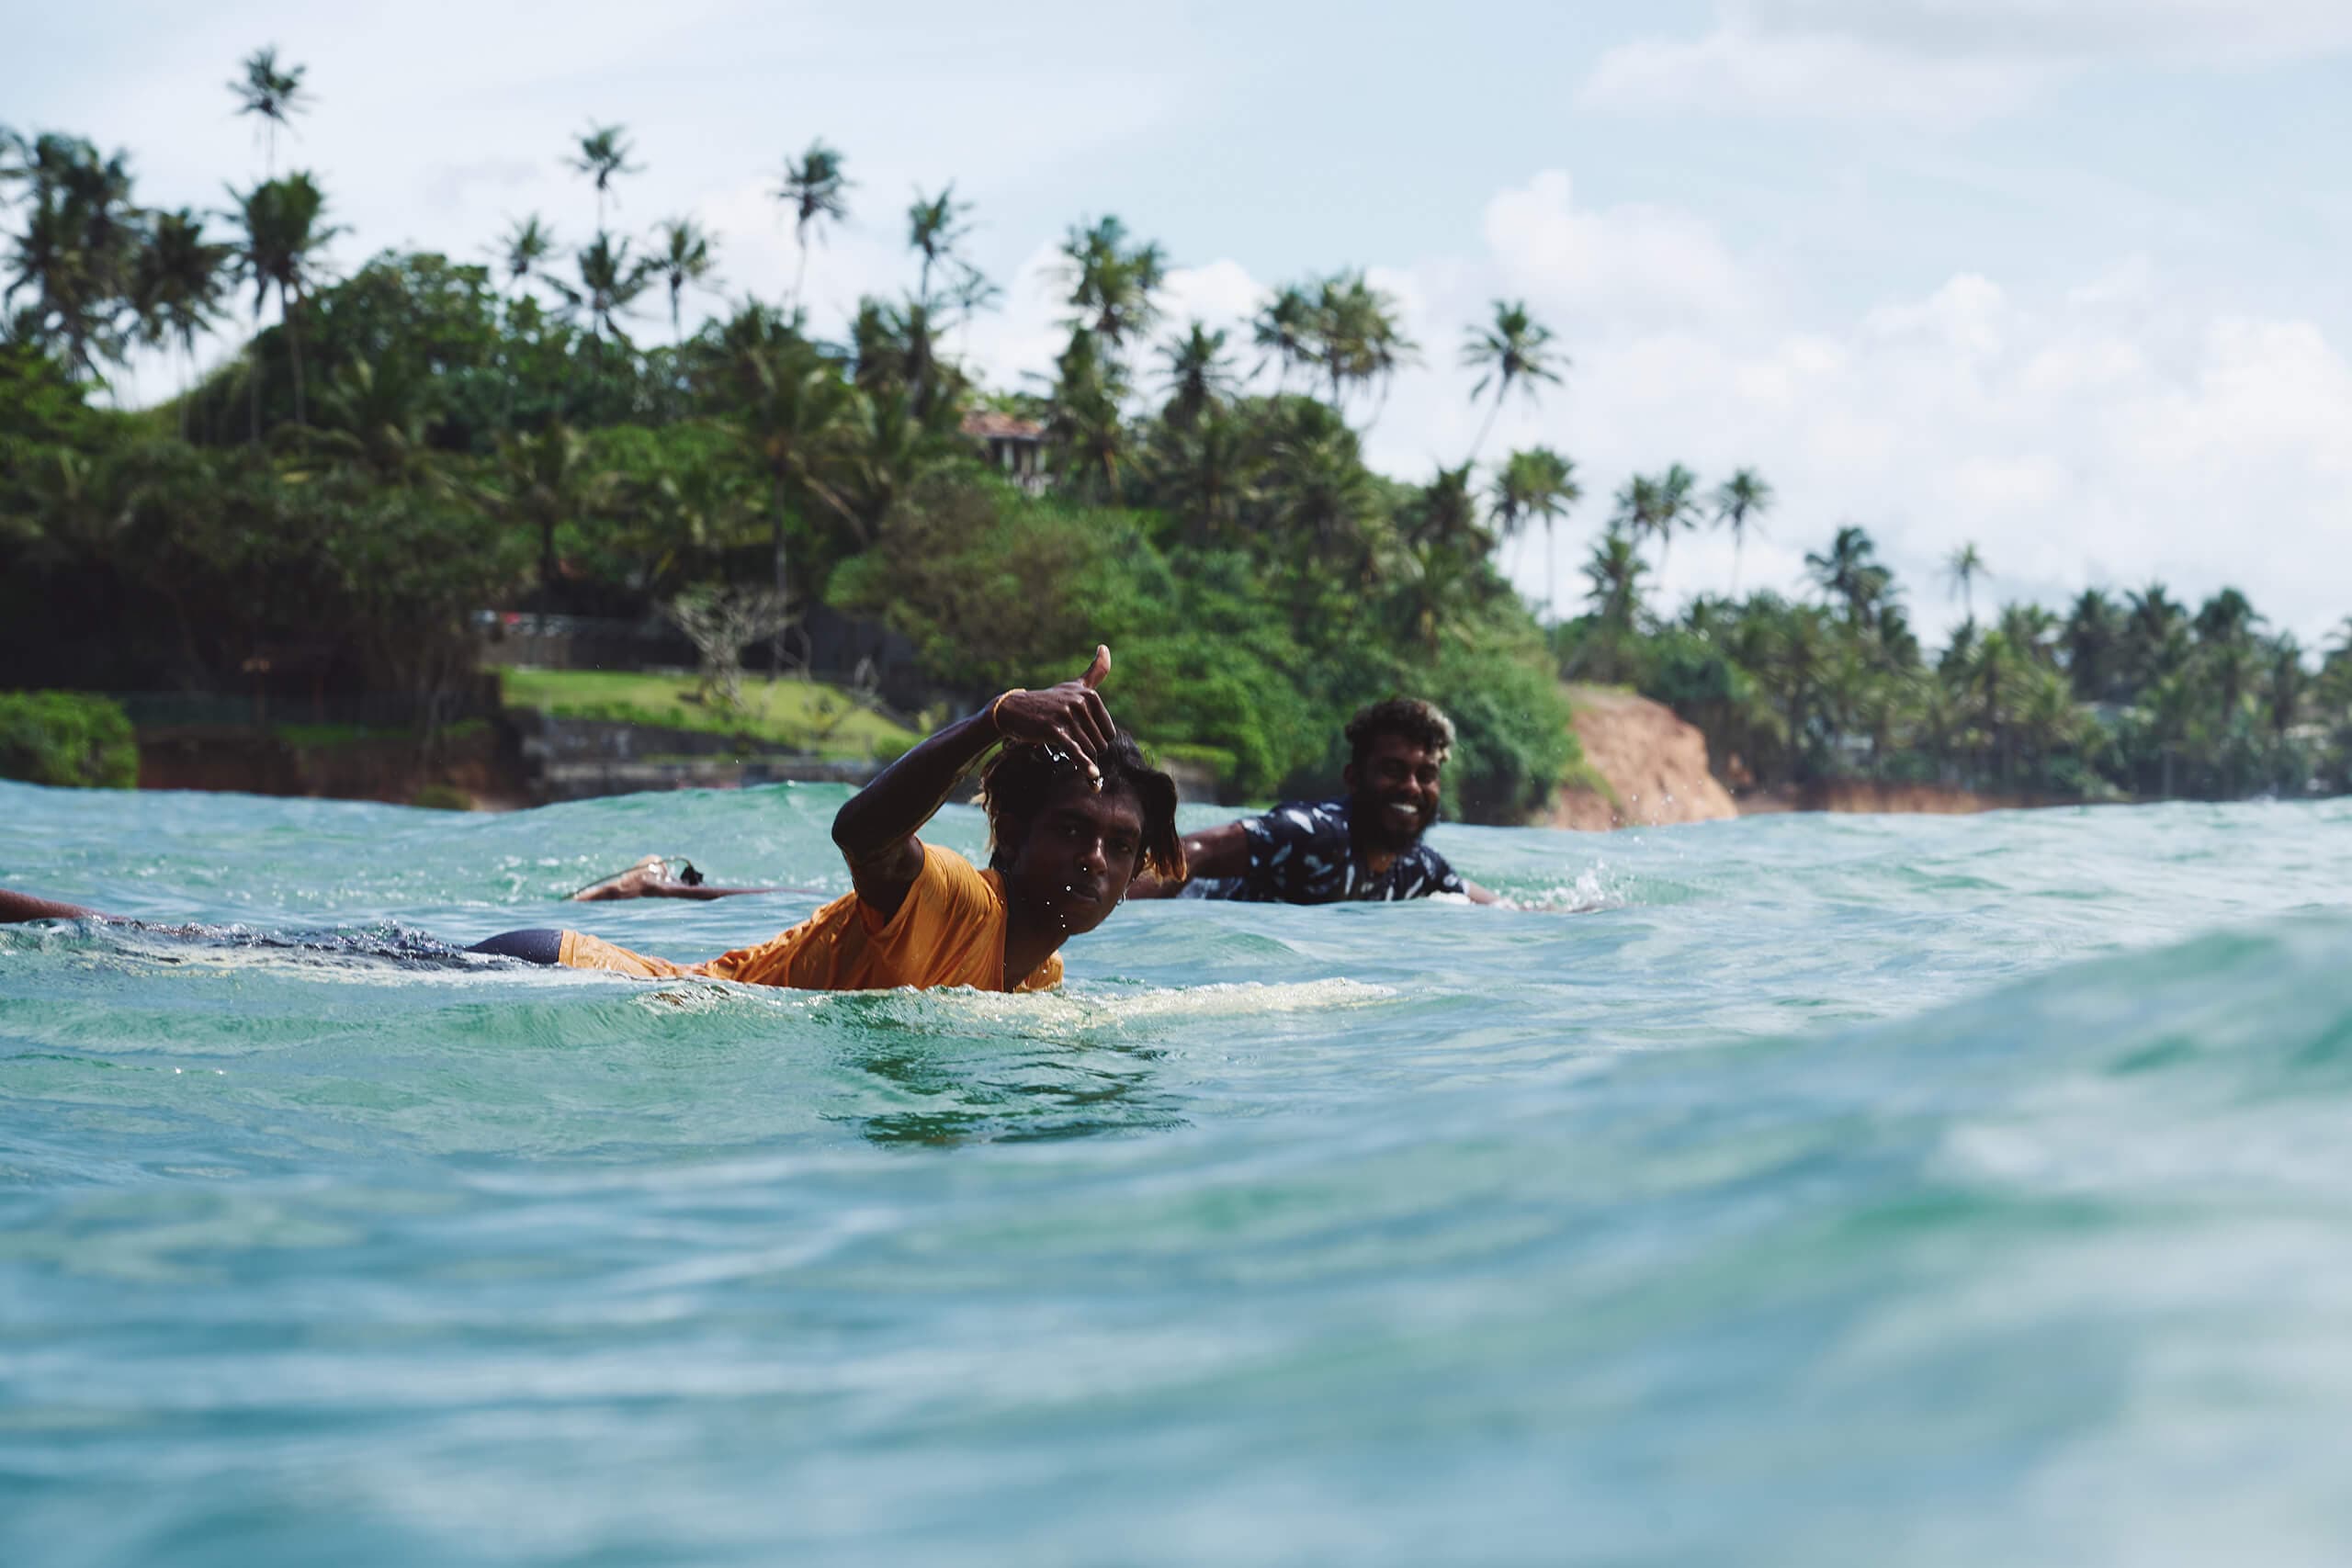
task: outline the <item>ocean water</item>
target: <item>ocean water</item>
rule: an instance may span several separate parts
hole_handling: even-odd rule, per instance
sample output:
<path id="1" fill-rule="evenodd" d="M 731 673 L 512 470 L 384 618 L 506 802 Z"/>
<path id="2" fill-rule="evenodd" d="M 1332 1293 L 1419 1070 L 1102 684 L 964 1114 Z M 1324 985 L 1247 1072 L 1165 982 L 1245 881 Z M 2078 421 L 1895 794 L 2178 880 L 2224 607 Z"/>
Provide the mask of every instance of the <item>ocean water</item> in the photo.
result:
<path id="1" fill-rule="evenodd" d="M 1441 828 L 1437 841 L 1468 874 L 1538 908 L 1140 905 L 1070 947 L 1065 994 L 810 996 L 556 973 L 451 958 L 429 941 L 569 922 L 647 950 L 698 957 L 785 926 L 845 884 L 824 829 L 843 792 L 820 786 L 598 801 L 500 818 L 230 796 L 80 795 L 0 784 L 0 883 L 230 931 L 209 938 L 63 925 L 0 930 L 0 1563 L 35 1565 L 937 1562 L 2342 1563 L 2352 1546 L 2352 813 L 2343 805 L 2169 806 L 1943 818 L 1785 817 L 1603 837 Z M 721 881 L 785 881 L 810 890 L 707 904 L 558 905 L 558 896 L 647 852 L 686 852 Z M 935 837 L 976 852 L 982 825 L 958 807 Z"/>

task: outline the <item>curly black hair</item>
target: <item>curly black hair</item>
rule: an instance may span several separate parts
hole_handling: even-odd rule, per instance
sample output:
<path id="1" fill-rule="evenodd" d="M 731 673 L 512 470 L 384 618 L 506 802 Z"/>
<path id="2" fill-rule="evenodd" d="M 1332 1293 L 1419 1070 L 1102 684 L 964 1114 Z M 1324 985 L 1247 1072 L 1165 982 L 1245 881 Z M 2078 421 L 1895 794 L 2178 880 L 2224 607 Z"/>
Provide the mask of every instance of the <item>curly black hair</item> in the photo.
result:
<path id="1" fill-rule="evenodd" d="M 1001 748 L 981 772 L 979 798 L 990 825 L 990 865 L 1001 872 L 1009 869 L 1018 840 L 1051 792 L 1064 781 L 1082 775 L 1083 764 L 1076 757 L 1041 746 L 1008 744 Z M 1144 821 L 1140 869 L 1170 882 L 1185 877 L 1185 858 L 1175 819 L 1178 792 L 1172 777 L 1153 768 L 1131 733 L 1123 728 L 1115 730 L 1114 749 L 1102 768 L 1104 792 L 1125 791 L 1136 797 Z"/>
<path id="2" fill-rule="evenodd" d="M 1351 764 L 1362 765 L 1374 739 L 1382 735 L 1393 735 L 1430 751 L 1442 762 L 1455 742 L 1455 729 L 1448 716 L 1432 704 L 1417 698 L 1394 697 L 1365 705 L 1350 721 L 1343 731 L 1351 749 Z"/>

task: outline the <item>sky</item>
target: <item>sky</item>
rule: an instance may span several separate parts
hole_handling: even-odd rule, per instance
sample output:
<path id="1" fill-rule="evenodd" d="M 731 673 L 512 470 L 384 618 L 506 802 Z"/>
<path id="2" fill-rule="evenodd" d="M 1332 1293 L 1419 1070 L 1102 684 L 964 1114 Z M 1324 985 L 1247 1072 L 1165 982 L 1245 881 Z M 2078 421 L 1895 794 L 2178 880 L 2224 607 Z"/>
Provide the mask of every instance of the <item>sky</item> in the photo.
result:
<path id="1" fill-rule="evenodd" d="M 1629 476 L 1686 462 L 1708 483 L 1752 466 L 1778 496 L 1740 559 L 1716 529 L 1677 540 L 1659 586 L 1668 603 L 1732 586 L 1804 591 L 1803 557 L 1848 522 L 1868 528 L 1931 636 L 1962 615 L 1942 563 L 1973 542 L 1990 568 L 1976 606 L 2164 582 L 2179 597 L 2234 585 L 2307 645 L 2334 640 L 2352 608 L 2352 5 L 2346 0 L 1652 0 L 1195 4 L 1135 9 L 1040 0 L 1011 13 L 910 0 L 887 7 L 678 0 L 665 6 L 414 1 L 397 8 L 90 0 L 16 18 L 0 68 L 0 124 L 74 132 L 130 152 L 144 203 L 219 207 L 265 156 L 225 85 L 260 44 L 305 67 L 316 105 L 277 154 L 326 186 L 344 268 L 393 245 L 480 258 L 515 217 L 539 212 L 574 244 L 594 229 L 594 194 L 563 158 L 591 123 L 626 124 L 643 169 L 621 184 L 616 229 L 690 214 L 716 231 L 728 297 L 784 295 L 795 251 L 773 192 L 786 158 L 820 135 L 847 155 L 852 218 L 808 262 L 814 324 L 833 331 L 861 295 L 910 288 L 904 208 L 949 179 L 975 207 L 974 256 L 1006 292 L 963 344 L 988 385 L 1030 387 L 1060 342 L 1054 247 L 1071 224 L 1112 212 L 1171 257 L 1166 327 L 1240 325 L 1274 285 L 1355 266 L 1396 297 L 1420 352 L 1365 434 L 1374 466 L 1407 479 L 1468 457 L 1483 417 L 1459 349 L 1498 299 L 1525 300 L 1568 359 L 1562 384 L 1505 408 L 1481 456 L 1542 443 L 1573 457 L 1585 494 L 1549 553 L 1539 537 L 1506 558 L 1523 590 L 1569 607 L 1585 588 L 1578 566 Z M 172 371 L 144 365 L 128 396 L 167 392 Z M 670 330 L 658 306 L 638 326 L 657 342 Z"/>

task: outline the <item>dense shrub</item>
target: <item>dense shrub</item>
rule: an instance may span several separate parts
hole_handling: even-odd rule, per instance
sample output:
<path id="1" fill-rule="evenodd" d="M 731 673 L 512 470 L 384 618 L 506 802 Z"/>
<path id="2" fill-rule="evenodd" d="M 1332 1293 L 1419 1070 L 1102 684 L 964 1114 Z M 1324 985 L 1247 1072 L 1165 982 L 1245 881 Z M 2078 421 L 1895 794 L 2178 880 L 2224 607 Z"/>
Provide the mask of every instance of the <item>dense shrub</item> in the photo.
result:
<path id="1" fill-rule="evenodd" d="M 54 786 L 135 788 L 138 777 L 138 754 L 130 723 L 119 705 L 107 697 L 78 693 L 42 691 L 0 693 L 0 776 Z"/>

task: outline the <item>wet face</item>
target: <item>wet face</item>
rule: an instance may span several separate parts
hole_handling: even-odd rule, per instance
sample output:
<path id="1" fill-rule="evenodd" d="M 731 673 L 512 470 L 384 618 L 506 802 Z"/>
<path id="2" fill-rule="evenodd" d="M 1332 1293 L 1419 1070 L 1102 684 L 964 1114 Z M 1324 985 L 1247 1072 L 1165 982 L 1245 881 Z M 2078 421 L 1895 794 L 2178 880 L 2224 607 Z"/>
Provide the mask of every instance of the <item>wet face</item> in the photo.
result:
<path id="1" fill-rule="evenodd" d="M 1005 875 L 1008 898 L 1028 917 L 1072 935 L 1092 930 L 1119 905 L 1137 870 L 1143 841 L 1142 806 L 1130 790 L 1114 788 L 1098 793 L 1081 777 L 1059 784 L 1024 829 Z"/>
<path id="2" fill-rule="evenodd" d="M 1440 803 L 1440 777 L 1445 756 L 1400 736 L 1384 733 L 1373 736 L 1364 758 L 1348 767 L 1343 777 L 1351 791 L 1355 829 L 1363 842 L 1398 852 L 1412 847 L 1437 819 Z"/>

